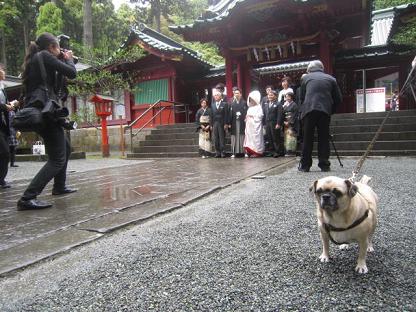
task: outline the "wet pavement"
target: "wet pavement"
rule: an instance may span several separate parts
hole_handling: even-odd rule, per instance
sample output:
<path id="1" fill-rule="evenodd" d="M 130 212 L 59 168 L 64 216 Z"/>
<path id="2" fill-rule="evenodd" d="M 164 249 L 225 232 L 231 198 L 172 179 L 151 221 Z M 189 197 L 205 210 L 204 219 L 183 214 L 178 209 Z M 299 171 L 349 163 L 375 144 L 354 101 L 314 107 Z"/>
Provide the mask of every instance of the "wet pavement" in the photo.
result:
<path id="1" fill-rule="evenodd" d="M 98 238 L 118 228 L 145 220 L 161 213 L 182 207 L 199 198 L 249 177 L 280 166 L 293 166 L 296 160 L 288 158 L 264 158 L 260 159 L 172 159 L 136 161 L 120 166 L 110 166 L 100 169 L 88 160 L 78 160 L 77 164 L 82 167 L 82 171 L 74 169 L 71 161 L 69 165 L 68 186 L 80 189 L 77 193 L 61 196 L 51 196 L 51 182 L 38 198 L 53 203 L 53 208 L 37 211 L 16 211 L 16 203 L 29 182 L 16 172 L 9 175 L 13 183 L 13 188 L 0 191 L 0 274 L 10 272 Z M 25 168 L 26 177 L 32 177 L 37 168 Z M 26 164 L 20 164 L 23 168 Z"/>

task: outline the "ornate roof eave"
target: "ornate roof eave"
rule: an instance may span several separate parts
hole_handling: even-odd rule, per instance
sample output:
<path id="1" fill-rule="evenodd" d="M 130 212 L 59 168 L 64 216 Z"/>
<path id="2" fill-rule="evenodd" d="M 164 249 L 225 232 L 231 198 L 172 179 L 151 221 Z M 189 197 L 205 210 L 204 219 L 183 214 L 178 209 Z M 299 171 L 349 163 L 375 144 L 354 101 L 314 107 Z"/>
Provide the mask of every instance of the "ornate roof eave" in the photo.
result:
<path id="1" fill-rule="evenodd" d="M 340 52 L 336 54 L 335 59 L 337 62 L 342 61 L 358 60 L 369 59 L 377 57 L 389 57 L 394 56 L 398 57 L 403 56 L 414 56 L 416 53 L 416 48 L 411 46 L 405 45 L 398 45 L 390 43 L 391 44 L 372 46 L 366 46 L 362 48 L 358 49 L 353 49 Z"/>
<path id="2" fill-rule="evenodd" d="M 188 57 L 198 63 L 206 67 L 213 67 L 213 65 L 203 59 L 198 52 L 186 47 L 180 43 L 168 37 L 163 34 L 152 29 L 141 23 L 136 27 L 131 29 L 131 31 L 126 41 L 122 44 L 121 49 L 132 44 L 137 44 L 145 50 L 150 53 L 165 59 L 169 59 L 175 61 L 181 61 L 184 57 Z"/>

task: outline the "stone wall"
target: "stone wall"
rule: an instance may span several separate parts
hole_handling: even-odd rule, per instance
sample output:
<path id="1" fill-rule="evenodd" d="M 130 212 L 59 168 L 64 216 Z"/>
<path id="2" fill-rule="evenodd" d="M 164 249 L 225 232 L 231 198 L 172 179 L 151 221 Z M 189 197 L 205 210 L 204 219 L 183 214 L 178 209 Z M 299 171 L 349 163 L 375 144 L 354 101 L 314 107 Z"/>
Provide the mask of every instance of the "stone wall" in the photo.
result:
<path id="1" fill-rule="evenodd" d="M 75 151 L 93 152 L 101 152 L 101 130 L 97 130 L 96 128 L 81 128 L 71 132 L 71 144 Z M 120 126 L 109 126 L 108 128 L 110 151 L 120 151 Z M 144 140 L 146 135 L 150 133 L 151 129 L 143 129 L 134 139 L 134 145 L 138 146 L 140 141 Z M 125 134 L 124 133 L 125 149 L 126 151 L 130 151 L 130 130 L 127 130 Z"/>

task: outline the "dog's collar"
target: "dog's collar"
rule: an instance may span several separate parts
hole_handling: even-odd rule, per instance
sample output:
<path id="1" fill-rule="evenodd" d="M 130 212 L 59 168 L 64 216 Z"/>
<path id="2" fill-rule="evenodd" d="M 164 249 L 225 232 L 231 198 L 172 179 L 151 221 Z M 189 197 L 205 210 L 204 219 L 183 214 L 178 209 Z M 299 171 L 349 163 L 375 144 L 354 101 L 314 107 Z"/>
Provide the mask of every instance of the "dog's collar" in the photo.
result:
<path id="1" fill-rule="evenodd" d="M 358 219 L 351 224 L 351 225 L 346 228 L 339 228 L 335 227 L 328 223 L 323 223 L 324 228 L 328 234 L 331 241 L 336 244 L 340 245 L 346 243 L 341 243 L 337 242 L 331 237 L 330 232 L 331 231 L 336 232 L 340 232 L 348 230 L 353 228 L 359 225 L 368 217 L 369 211 L 367 209 L 363 216 Z"/>

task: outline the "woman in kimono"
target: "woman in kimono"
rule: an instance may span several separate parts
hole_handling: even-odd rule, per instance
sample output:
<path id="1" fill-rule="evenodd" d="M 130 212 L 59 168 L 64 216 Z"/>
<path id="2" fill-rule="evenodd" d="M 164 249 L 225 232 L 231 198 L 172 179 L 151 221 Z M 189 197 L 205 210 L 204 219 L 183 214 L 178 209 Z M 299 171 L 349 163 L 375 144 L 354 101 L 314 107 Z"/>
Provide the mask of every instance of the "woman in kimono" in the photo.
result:
<path id="1" fill-rule="evenodd" d="M 246 153 L 246 157 L 259 157 L 263 156 L 264 150 L 263 125 L 262 126 L 263 112 L 260 102 L 261 98 L 260 92 L 256 90 L 257 91 L 253 91 L 249 94 L 247 102 L 249 107 L 247 111 L 246 118 L 245 138 L 244 143 L 244 148 Z"/>
<path id="2" fill-rule="evenodd" d="M 286 101 L 283 105 L 284 121 L 284 138 L 285 156 L 296 156 L 297 140 L 297 135 L 299 127 L 298 120 L 298 108 L 297 104 L 293 101 L 294 97 L 293 92 L 288 92 L 285 96 Z"/>
<path id="3" fill-rule="evenodd" d="M 240 88 L 234 87 L 233 92 L 234 96 L 230 106 L 230 111 L 228 124 L 230 125 L 231 131 L 231 158 L 235 158 L 237 154 L 238 155 L 244 155 L 244 146 L 243 148 L 244 141 L 245 125 L 245 121 L 247 110 L 247 105 L 246 101 L 242 97 Z"/>
<path id="4" fill-rule="evenodd" d="M 208 109 L 207 99 L 203 97 L 200 101 L 201 108 L 197 111 L 195 120 L 197 125 L 197 131 L 199 131 L 199 152 L 202 158 L 206 158 L 210 156 L 212 152 L 211 137 L 210 122 L 211 124 L 211 111 L 209 107 Z"/>

